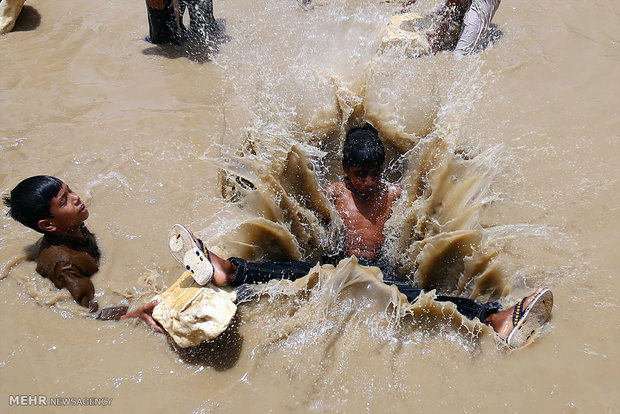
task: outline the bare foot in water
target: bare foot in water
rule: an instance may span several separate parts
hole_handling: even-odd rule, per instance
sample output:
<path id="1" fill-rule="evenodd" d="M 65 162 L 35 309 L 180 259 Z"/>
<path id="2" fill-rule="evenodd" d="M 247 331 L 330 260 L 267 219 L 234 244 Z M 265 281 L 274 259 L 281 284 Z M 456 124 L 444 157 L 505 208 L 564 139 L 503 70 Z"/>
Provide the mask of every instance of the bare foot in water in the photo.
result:
<path id="1" fill-rule="evenodd" d="M 498 336 L 503 340 L 512 348 L 519 348 L 525 346 L 539 328 L 550 319 L 553 305 L 553 296 L 551 291 L 547 288 L 540 288 L 531 295 L 519 301 L 512 307 L 503 311 L 492 314 L 486 319 L 486 323 L 493 327 Z"/>

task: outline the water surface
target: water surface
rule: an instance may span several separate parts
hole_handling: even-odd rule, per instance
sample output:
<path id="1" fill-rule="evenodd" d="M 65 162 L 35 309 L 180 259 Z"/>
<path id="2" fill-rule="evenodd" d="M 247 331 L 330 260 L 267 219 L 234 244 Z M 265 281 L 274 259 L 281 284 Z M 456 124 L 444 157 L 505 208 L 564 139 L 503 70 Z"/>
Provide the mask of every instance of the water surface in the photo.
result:
<path id="1" fill-rule="evenodd" d="M 111 397 L 113 411 L 254 412 L 437 412 L 618 412 L 619 375 L 618 259 L 620 190 L 618 4 L 612 0 L 535 3 L 519 0 L 502 3 L 494 19 L 504 37 L 481 55 L 457 62 L 448 54 L 407 60 L 396 50 L 378 53 L 382 29 L 399 7 L 397 3 L 333 0 L 303 8 L 296 0 L 215 2 L 215 17 L 225 20 L 229 39 L 212 58 L 194 49 L 161 49 L 146 43 L 146 13 L 143 3 L 81 1 L 73 4 L 32 0 L 25 9 L 26 25 L 0 38 L 4 68 L 0 83 L 0 190 L 4 194 L 22 179 L 33 174 L 58 175 L 86 200 L 91 214 L 87 225 L 97 236 L 104 256 L 100 272 L 93 277 L 100 306 L 122 303 L 137 306 L 177 279 L 180 270 L 167 251 L 167 229 L 176 222 L 188 224 L 218 252 L 258 259 L 286 257 L 308 260 L 337 247 L 338 225 L 319 188 L 340 175 L 338 154 L 346 128 L 367 119 L 377 126 L 389 150 L 390 176 L 407 190 L 389 227 L 388 252 L 404 275 L 427 287 L 483 300 L 499 298 L 509 304 L 540 285 L 550 286 L 556 295 L 553 319 L 530 348 L 508 353 L 486 326 L 469 322 L 427 296 L 411 307 L 362 268 L 346 268 L 341 276 L 305 286 L 274 283 L 258 300 L 241 305 L 234 327 L 196 357 L 178 354 L 163 337 L 136 322 L 106 323 L 94 320 L 68 295 L 37 275 L 33 263 L 12 264 L 39 236 L 4 216 L 0 221 L 0 319 L 4 333 L 0 345 L 0 387 L 7 407 L 10 394 L 80 397 Z M 253 182 L 255 189 L 240 185 L 237 176 Z M 416 7 L 422 13 L 433 6 L 426 0 Z"/>

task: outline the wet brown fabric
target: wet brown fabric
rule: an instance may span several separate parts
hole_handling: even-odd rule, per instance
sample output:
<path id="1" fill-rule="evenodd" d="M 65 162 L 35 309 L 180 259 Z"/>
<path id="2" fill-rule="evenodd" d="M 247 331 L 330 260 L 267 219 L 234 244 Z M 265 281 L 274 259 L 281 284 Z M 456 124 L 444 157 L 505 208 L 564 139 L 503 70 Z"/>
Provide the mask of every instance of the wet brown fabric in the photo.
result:
<path id="1" fill-rule="evenodd" d="M 93 301 L 95 290 L 90 278 L 98 269 L 100 255 L 94 234 L 83 227 L 83 237 L 56 237 L 46 234 L 41 241 L 37 261 L 37 272 L 52 281 L 57 288 L 67 288 L 77 303 L 88 308 L 92 311 L 96 311 L 98 307 L 97 303 Z"/>

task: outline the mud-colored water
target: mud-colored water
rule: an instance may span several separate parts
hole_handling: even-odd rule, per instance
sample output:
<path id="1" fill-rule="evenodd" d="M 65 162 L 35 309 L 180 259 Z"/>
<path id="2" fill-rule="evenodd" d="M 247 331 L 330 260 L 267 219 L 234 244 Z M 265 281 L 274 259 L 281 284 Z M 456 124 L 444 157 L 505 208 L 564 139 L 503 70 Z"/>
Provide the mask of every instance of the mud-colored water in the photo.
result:
<path id="1" fill-rule="evenodd" d="M 347 127 L 369 120 L 378 128 L 388 150 L 387 178 L 399 182 L 405 191 L 387 227 L 386 252 L 400 272 L 421 286 L 456 295 L 510 303 L 539 286 L 551 286 L 555 295 L 554 317 L 529 347 L 511 353 L 497 341 L 490 328 L 463 318 L 427 294 L 411 306 L 395 289 L 379 282 L 377 271 L 348 262 L 336 269 L 326 268 L 297 283 L 270 282 L 256 299 L 240 305 L 234 325 L 217 340 L 190 354 L 176 352 L 166 339 L 139 322 L 99 322 L 36 273 L 34 263 L 18 261 L 39 236 L 2 215 L 0 239 L 0 383 L 2 411 L 63 412 L 89 407 L 10 407 L 11 395 L 113 398 L 109 411 L 200 412 L 525 412 L 619 412 L 620 284 L 618 280 L 620 232 L 620 93 L 618 1 L 503 2 L 493 20 L 504 36 L 483 54 L 457 61 L 449 53 L 409 60 L 397 49 L 378 52 L 382 29 L 399 7 L 398 3 L 333 0 L 302 7 L 298 1 L 215 1 L 215 17 L 224 20 L 228 39 L 213 56 L 193 48 L 157 48 L 142 40 L 147 31 L 144 3 L 28 1 L 15 31 L 0 37 L 3 72 L 0 81 L 0 191 L 5 194 L 22 179 L 33 174 L 53 174 L 68 182 L 89 205 L 88 227 L 97 234 L 104 260 L 94 279 L 100 307 L 117 304 L 140 305 L 178 278 L 180 270 L 167 251 L 168 227 L 177 222 L 188 224 L 219 253 L 257 260 L 287 258 L 312 261 L 339 248 L 339 223 L 320 188 L 341 175 L 338 156 Z M 415 7 L 419 13 L 432 9 L 434 2 L 425 0 Z"/>

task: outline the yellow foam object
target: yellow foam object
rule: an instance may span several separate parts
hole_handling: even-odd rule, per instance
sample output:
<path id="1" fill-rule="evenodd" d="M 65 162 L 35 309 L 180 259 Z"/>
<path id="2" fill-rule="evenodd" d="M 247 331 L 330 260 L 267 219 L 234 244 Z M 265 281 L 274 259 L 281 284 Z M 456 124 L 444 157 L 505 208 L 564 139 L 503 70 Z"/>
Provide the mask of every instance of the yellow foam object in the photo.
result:
<path id="1" fill-rule="evenodd" d="M 163 326 L 172 338 L 180 347 L 185 348 L 198 345 L 204 341 L 213 339 L 220 335 L 230 324 L 236 312 L 236 293 L 231 287 L 220 288 L 210 283 L 205 286 L 198 285 L 188 272 L 184 272 L 181 277 L 164 292 L 154 297 L 162 300 L 153 310 L 152 316 Z"/>

